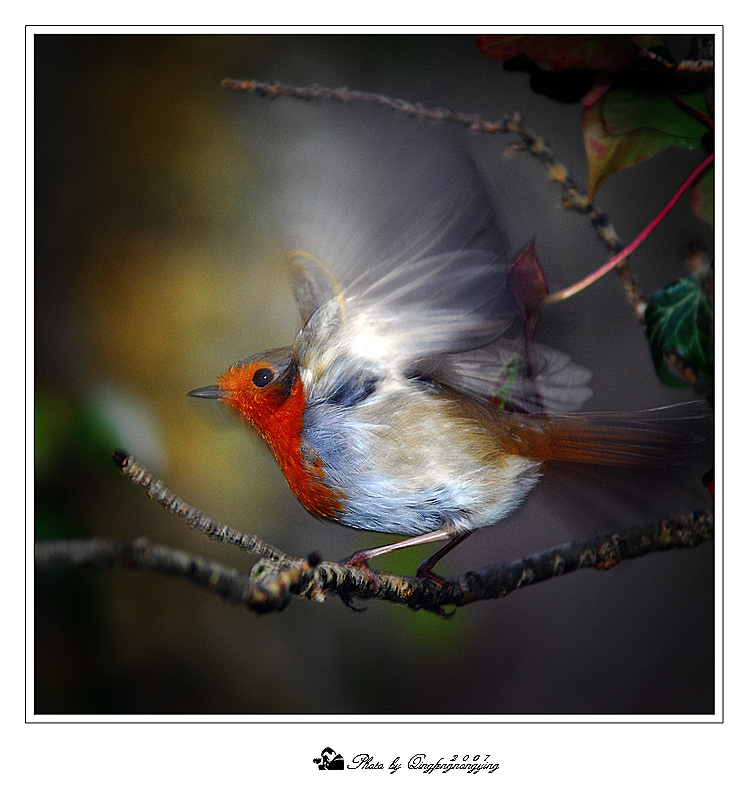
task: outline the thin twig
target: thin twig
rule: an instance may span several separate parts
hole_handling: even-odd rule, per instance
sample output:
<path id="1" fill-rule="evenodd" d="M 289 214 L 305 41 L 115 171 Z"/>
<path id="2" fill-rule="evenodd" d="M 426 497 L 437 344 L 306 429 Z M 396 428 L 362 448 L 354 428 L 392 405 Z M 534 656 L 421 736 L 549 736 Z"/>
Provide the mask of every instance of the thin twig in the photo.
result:
<path id="1" fill-rule="evenodd" d="M 460 589 L 457 595 L 461 605 L 483 599 L 504 597 L 511 592 L 579 569 L 590 568 L 606 571 L 616 566 L 622 561 L 677 548 L 695 547 L 713 538 L 714 521 L 712 512 L 696 511 L 690 514 L 671 520 L 665 520 L 638 527 L 619 533 L 606 533 L 583 541 L 564 544 L 505 565 L 493 565 L 457 579 Z"/>
<path id="2" fill-rule="evenodd" d="M 508 148 L 508 153 L 519 151 L 527 152 L 536 157 L 546 164 L 548 177 L 561 186 L 564 192 L 562 207 L 585 214 L 591 222 L 598 237 L 605 243 L 612 258 L 619 255 L 623 249 L 623 245 L 608 217 L 597 209 L 586 193 L 582 192 L 570 175 L 566 167 L 559 162 L 550 150 L 536 134 L 526 128 L 523 132 L 515 131 L 521 137 L 521 144 Z M 644 310 L 647 304 L 647 300 L 641 291 L 633 274 L 629 268 L 625 257 L 616 258 L 615 266 L 628 303 L 633 310 L 637 319 L 644 328 Z"/>
<path id="3" fill-rule="evenodd" d="M 675 62 L 656 53 L 647 49 L 642 49 L 641 55 L 674 71 L 679 72 L 705 72 L 714 71 L 714 61 L 705 59 L 695 60 L 684 60 Z"/>
<path id="4" fill-rule="evenodd" d="M 545 299 L 545 303 L 552 303 L 567 299 L 581 291 L 607 273 L 639 246 L 665 218 L 685 192 L 707 168 L 714 163 L 714 154 L 710 154 L 694 169 L 660 212 L 633 241 L 616 256 L 612 259 L 582 280 L 565 289 L 549 295 Z"/>
<path id="5" fill-rule="evenodd" d="M 158 480 L 153 477 L 146 467 L 120 451 L 116 451 L 113 455 L 116 466 L 137 485 L 146 488 L 148 496 L 157 501 L 167 512 L 184 518 L 189 526 L 207 535 L 210 539 L 231 544 L 261 557 L 287 565 L 292 563 L 292 559 L 282 552 L 265 543 L 256 537 L 245 534 L 226 525 L 216 523 L 201 511 L 185 502 Z"/>
<path id="6" fill-rule="evenodd" d="M 135 568 L 182 576 L 216 592 L 223 597 L 260 613 L 285 609 L 290 595 L 321 601 L 331 592 L 344 597 L 349 605 L 352 597 L 379 599 L 438 612 L 446 605 L 462 606 L 478 600 L 503 597 L 515 590 L 584 567 L 611 568 L 622 560 L 676 547 L 693 547 L 712 537 L 713 519 L 711 513 L 699 512 L 674 520 L 667 520 L 619 534 L 605 534 L 586 541 L 562 545 L 508 564 L 499 564 L 440 582 L 367 571 L 333 562 L 321 562 L 316 553 L 303 559 L 293 559 L 254 537 L 219 524 L 180 499 L 138 462 L 118 451 L 114 461 L 123 473 L 140 486 L 169 513 L 182 517 L 190 526 L 215 538 L 264 556 L 247 576 L 196 556 L 149 543 L 145 538 L 126 543 L 103 540 L 67 541 L 36 543 L 36 565 L 125 568 Z"/>
<path id="7" fill-rule="evenodd" d="M 345 103 L 364 103 L 379 106 L 388 110 L 424 121 L 449 122 L 461 125 L 475 131 L 485 133 L 513 133 L 514 116 L 508 116 L 496 121 L 484 121 L 479 115 L 453 111 L 440 107 L 427 107 L 420 103 L 414 103 L 380 94 L 351 90 L 344 87 L 332 88 L 313 85 L 302 87 L 258 81 L 253 79 L 241 80 L 227 78 L 222 81 L 223 87 L 241 91 L 253 92 L 272 100 L 281 97 L 288 97 L 310 101 L 324 100 Z"/>

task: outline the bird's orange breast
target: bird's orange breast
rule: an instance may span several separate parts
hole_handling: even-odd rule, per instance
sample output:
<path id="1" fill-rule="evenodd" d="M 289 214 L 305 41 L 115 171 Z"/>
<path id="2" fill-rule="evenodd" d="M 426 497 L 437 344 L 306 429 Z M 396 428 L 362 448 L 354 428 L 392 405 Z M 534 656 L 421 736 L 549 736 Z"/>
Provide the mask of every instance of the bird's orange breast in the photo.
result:
<path id="1" fill-rule="evenodd" d="M 325 485 L 323 465 L 318 456 L 311 464 L 302 452 L 303 417 L 306 404 L 304 385 L 297 374 L 288 393 L 280 387 L 270 386 L 266 389 L 256 390 L 248 387 L 242 367 L 229 370 L 221 377 L 219 384 L 228 394 L 224 401 L 238 410 L 243 417 L 253 425 L 270 447 L 292 491 L 306 510 L 313 514 L 332 519 L 338 519 L 342 510 L 341 495 Z"/>

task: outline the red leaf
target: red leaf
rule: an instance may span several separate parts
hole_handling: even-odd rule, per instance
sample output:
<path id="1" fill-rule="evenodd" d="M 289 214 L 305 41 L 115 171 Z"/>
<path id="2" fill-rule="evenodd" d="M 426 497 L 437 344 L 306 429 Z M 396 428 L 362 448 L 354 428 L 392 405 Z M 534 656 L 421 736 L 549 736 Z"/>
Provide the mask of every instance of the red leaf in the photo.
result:
<path id="1" fill-rule="evenodd" d="M 530 342 L 539 320 L 543 303 L 545 299 L 549 294 L 548 284 L 535 254 L 535 243 L 532 239 L 516 258 L 511 267 L 508 276 L 508 287 L 522 309 L 525 323 L 524 330 L 524 336 L 527 345 Z"/>
<path id="2" fill-rule="evenodd" d="M 562 70 L 600 70 L 619 72 L 642 52 L 640 47 L 629 35 L 571 34 L 560 35 L 478 35 L 478 48 L 482 54 L 494 59 L 505 60 L 521 54 L 525 55 L 538 65 L 547 64 L 551 69 Z"/>

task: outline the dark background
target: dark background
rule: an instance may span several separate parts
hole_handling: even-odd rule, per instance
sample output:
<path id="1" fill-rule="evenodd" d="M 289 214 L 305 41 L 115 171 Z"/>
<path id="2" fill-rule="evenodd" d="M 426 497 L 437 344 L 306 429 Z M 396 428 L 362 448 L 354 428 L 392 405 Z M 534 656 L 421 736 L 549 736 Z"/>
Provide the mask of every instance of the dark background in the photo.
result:
<path id="1" fill-rule="evenodd" d="M 295 126 L 313 126 L 318 116 L 352 113 L 341 106 L 323 110 L 291 100 L 269 101 L 220 88 L 224 76 L 354 88 L 498 118 L 517 110 L 585 187 L 580 104 L 560 105 L 530 92 L 527 79 L 478 54 L 473 36 L 345 35 L 39 35 L 35 37 L 35 486 L 37 538 L 144 537 L 245 569 L 252 562 L 241 553 L 208 541 L 159 509 L 115 470 L 109 453 L 119 446 L 153 468 L 177 493 L 219 521 L 238 527 L 298 556 L 317 548 L 330 559 L 386 540 L 314 521 L 298 506 L 266 448 L 220 410 L 185 398 L 186 390 L 208 383 L 237 358 L 291 341 L 298 321 L 279 255 L 278 221 L 267 211 Z M 373 601 L 364 614 L 352 615 L 333 597 L 321 605 L 296 601 L 282 614 L 259 618 L 181 580 L 132 572 L 37 572 L 35 583 L 35 712 L 39 714 L 697 714 L 713 712 L 714 652 L 713 547 L 654 555 L 603 573 L 588 570 L 461 610 L 449 621 Z M 690 471 L 650 477 L 613 477 L 618 497 L 603 496 L 601 483 L 548 482 L 520 513 L 463 544 L 443 566 L 451 574 L 512 558 L 593 532 L 708 506 L 699 478 L 710 463 L 705 458 Z M 593 370 L 591 409 L 633 409 L 692 399 L 689 394 L 659 386 L 645 342 L 614 276 L 609 276 L 578 297 L 549 311 L 539 335 Z M 557 209 L 557 192 L 539 163 L 523 154 L 504 159 L 509 139 L 458 132 L 498 198 L 514 249 L 533 237 L 553 290 L 562 287 L 604 263 L 606 253 L 585 218 Z M 695 152 L 671 150 L 612 177 L 596 199 L 626 243 L 656 215 L 701 156 Z M 680 275 L 688 240 L 712 234 L 682 203 L 630 261 L 646 294 Z M 382 568 L 413 570 L 424 552 L 382 561 Z"/>

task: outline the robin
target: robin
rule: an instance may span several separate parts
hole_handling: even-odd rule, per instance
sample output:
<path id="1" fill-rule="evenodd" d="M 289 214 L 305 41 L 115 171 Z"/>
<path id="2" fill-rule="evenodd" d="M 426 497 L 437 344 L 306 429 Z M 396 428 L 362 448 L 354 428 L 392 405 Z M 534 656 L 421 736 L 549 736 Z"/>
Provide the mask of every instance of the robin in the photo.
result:
<path id="1" fill-rule="evenodd" d="M 292 251 L 291 257 L 301 328 L 292 345 L 255 354 L 230 366 L 214 384 L 189 392 L 194 397 L 218 400 L 232 408 L 259 433 L 274 454 L 292 492 L 309 513 L 350 527 L 402 535 L 404 540 L 355 553 L 345 563 L 362 568 L 375 556 L 417 544 L 445 543 L 416 570 L 419 577 L 434 578 L 434 564 L 473 531 L 490 525 L 516 511 L 541 478 L 547 461 L 577 462 L 617 468 L 685 460 L 694 445 L 691 436 L 657 425 L 658 413 L 608 414 L 571 414 L 588 396 L 588 371 L 553 349 L 530 343 L 512 332 L 522 325 L 524 309 L 511 285 L 512 263 L 506 258 L 490 202 L 473 167 L 456 169 L 455 162 L 440 162 L 399 171 L 393 182 L 416 178 L 418 201 L 410 212 L 384 208 L 377 235 L 365 239 L 353 261 L 332 262 L 308 251 Z M 351 254 L 356 225 L 373 223 L 340 196 L 338 216 L 355 221 L 344 229 L 342 252 Z M 438 191 L 423 188 L 439 172 Z M 317 219 L 327 208 L 321 200 L 314 211 Z"/>

